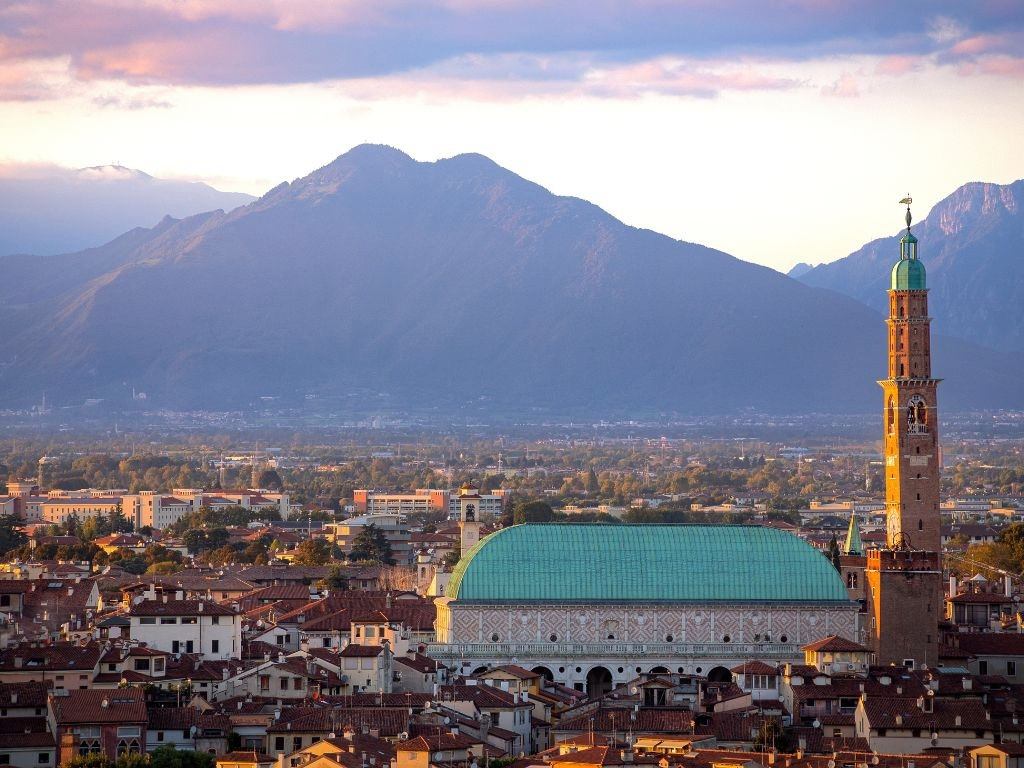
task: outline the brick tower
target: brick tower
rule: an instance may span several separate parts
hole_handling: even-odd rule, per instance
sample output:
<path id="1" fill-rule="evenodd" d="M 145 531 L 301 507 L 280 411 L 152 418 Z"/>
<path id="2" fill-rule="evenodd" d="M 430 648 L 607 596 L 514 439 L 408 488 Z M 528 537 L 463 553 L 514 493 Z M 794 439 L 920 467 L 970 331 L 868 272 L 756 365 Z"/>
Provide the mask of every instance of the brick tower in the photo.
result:
<path id="1" fill-rule="evenodd" d="M 911 232 L 910 198 L 905 198 L 907 231 L 900 241 L 900 259 L 893 268 L 889 293 L 888 344 L 889 377 L 879 382 L 884 391 L 884 436 L 887 536 L 886 548 L 869 552 L 866 572 L 870 617 L 869 636 L 879 664 L 936 665 L 938 650 L 938 620 L 942 609 L 940 553 L 941 547 L 939 502 L 940 466 L 938 445 L 937 390 L 939 380 L 932 377 L 930 351 L 930 319 L 928 315 L 925 270 L 917 255 L 918 240 Z"/>

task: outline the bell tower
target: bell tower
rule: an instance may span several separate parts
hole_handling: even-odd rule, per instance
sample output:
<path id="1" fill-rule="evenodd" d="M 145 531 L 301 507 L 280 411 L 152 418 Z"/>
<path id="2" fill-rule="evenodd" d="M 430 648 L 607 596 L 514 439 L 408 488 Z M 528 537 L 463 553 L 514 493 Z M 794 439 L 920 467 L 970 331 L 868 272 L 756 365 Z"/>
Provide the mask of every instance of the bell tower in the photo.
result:
<path id="1" fill-rule="evenodd" d="M 939 552 L 941 548 L 939 501 L 940 478 L 938 441 L 937 388 L 940 380 L 931 377 L 930 323 L 925 268 L 918 258 L 918 240 L 910 231 L 911 217 L 909 199 L 905 197 L 907 230 L 900 242 L 900 259 L 893 268 L 889 293 L 888 344 L 888 378 L 879 382 L 884 391 L 884 443 L 887 529 L 887 547 L 892 548 L 907 546 L 913 549 Z"/>
<path id="2" fill-rule="evenodd" d="M 930 336 L 925 268 L 918 258 L 918 241 L 911 231 L 910 196 L 900 202 L 906 205 L 906 232 L 900 241 L 900 257 L 891 274 L 888 326 L 888 378 L 878 382 L 883 390 L 883 415 L 887 532 L 885 548 L 868 552 L 865 575 L 870 616 L 869 639 L 879 665 L 934 666 L 938 663 L 938 623 L 941 610 L 940 458 L 938 444 L 937 392 L 939 379 L 932 378 Z"/>

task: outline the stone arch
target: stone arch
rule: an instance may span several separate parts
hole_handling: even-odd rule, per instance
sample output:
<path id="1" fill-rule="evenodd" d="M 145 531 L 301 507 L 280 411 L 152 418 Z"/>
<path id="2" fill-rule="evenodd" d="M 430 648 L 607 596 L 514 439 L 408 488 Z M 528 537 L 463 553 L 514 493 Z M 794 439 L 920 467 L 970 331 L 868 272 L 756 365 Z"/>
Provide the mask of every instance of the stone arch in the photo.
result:
<path id="1" fill-rule="evenodd" d="M 664 666 L 656 666 L 650 669 L 650 674 L 655 675 L 660 675 L 669 674 L 669 669 Z"/>
<path id="2" fill-rule="evenodd" d="M 541 665 L 533 667 L 531 671 L 538 674 L 542 675 L 548 682 L 553 682 L 554 678 L 553 672 L 546 666 Z"/>
<path id="3" fill-rule="evenodd" d="M 594 698 L 603 695 L 612 689 L 612 673 L 606 668 L 602 666 L 595 666 L 588 671 L 586 681 L 586 689 L 588 697 Z"/>
<path id="4" fill-rule="evenodd" d="M 707 676 L 708 682 L 732 682 L 732 674 L 728 669 L 722 666 L 716 666 L 709 670 Z"/>
<path id="5" fill-rule="evenodd" d="M 477 667 L 472 671 L 472 675 L 476 675 L 486 673 L 489 669 L 487 665 L 482 665 Z"/>

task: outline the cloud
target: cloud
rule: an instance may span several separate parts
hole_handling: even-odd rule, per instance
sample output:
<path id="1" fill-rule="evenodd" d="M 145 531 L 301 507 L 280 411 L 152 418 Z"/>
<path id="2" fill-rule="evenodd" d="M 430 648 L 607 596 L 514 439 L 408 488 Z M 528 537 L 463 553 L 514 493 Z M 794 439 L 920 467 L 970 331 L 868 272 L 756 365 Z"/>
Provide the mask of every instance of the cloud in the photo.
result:
<path id="1" fill-rule="evenodd" d="M 839 57 L 879 57 L 877 75 L 901 75 L 920 63 L 959 64 L 986 53 L 980 49 L 1024 31 L 1024 3 L 962 3 L 955 0 L 911 0 L 896 4 L 874 0 L 789 0 L 781 4 L 753 0 L 503 0 L 151 0 L 23 0 L 0 8 L 0 64 L 19 65 L 58 59 L 67 62 L 71 77 L 81 83 L 115 80 L 131 84 L 228 86 L 343 81 L 355 91 L 369 84 L 402 80 L 409 88 L 478 91 L 485 82 L 503 83 L 502 92 L 515 92 L 522 83 L 533 83 L 540 94 L 557 89 L 619 96 L 650 92 L 703 97 L 724 91 L 795 87 L 792 79 L 766 73 L 763 64 L 745 65 L 741 62 L 795 63 Z M 22 97 L 45 90 L 28 85 L 9 89 Z M 975 70 L 999 69 L 993 62 Z"/>
<path id="2" fill-rule="evenodd" d="M 921 68 L 925 65 L 926 61 L 925 57 L 909 55 L 902 55 L 896 54 L 883 57 L 876 65 L 875 72 L 880 75 L 895 76 L 903 75 L 917 70 Z"/>
<path id="3" fill-rule="evenodd" d="M 957 19 L 946 16 L 937 16 L 931 20 L 929 24 L 928 35 L 934 42 L 943 45 L 961 39 L 966 33 L 966 29 Z"/>
<path id="4" fill-rule="evenodd" d="M 771 64 L 762 62 L 691 61 L 670 57 L 659 57 L 638 62 L 607 63 L 592 54 L 567 54 L 538 56 L 520 53 L 491 56 L 474 55 L 461 57 L 420 70 L 393 76 L 338 81 L 335 86 L 348 96 L 364 100 L 405 96 L 459 98 L 488 101 L 514 98 L 573 95 L 600 98 L 637 98 L 648 95 L 684 96 L 710 98 L 726 91 L 778 90 L 800 87 L 804 82 L 773 73 Z"/>
<path id="5" fill-rule="evenodd" d="M 173 107 L 170 101 L 148 96 L 115 94 L 107 93 L 95 97 L 90 101 L 98 107 L 131 111 L 156 108 L 160 109 Z"/>
<path id="6" fill-rule="evenodd" d="M 857 76 L 852 73 L 847 72 L 842 74 L 836 81 L 829 85 L 821 88 L 823 95 L 847 98 L 857 97 L 861 95 L 861 85 Z"/>

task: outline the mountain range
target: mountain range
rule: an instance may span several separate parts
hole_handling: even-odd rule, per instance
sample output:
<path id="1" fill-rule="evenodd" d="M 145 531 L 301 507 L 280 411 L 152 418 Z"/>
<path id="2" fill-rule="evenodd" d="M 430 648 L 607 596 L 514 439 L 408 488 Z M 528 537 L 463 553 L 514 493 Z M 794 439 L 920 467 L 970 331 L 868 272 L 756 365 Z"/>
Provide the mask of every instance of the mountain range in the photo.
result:
<path id="1" fill-rule="evenodd" d="M 46 254 L 65 253 L 103 244 L 134 227 L 155 225 L 166 215 L 184 217 L 219 208 L 229 210 L 254 200 L 252 196 L 240 193 L 221 192 L 204 183 L 159 179 L 139 171 L 116 165 L 108 165 L 74 170 L 50 167 L 12 167 L 0 169 L 0 255 L 18 253 Z"/>
<path id="2" fill-rule="evenodd" d="M 913 227 L 920 241 L 919 254 L 927 269 L 930 309 L 941 332 L 977 342 L 1016 357 L 1024 353 L 1024 314 L 1019 310 L 1024 294 L 1024 179 L 1007 185 L 975 182 L 964 185 L 934 206 L 925 219 Z M 874 240 L 843 259 L 811 268 L 799 264 L 788 274 L 809 285 L 838 291 L 882 312 L 887 311 L 886 291 L 894 253 L 898 254 L 899 234 Z"/>
<path id="3" fill-rule="evenodd" d="M 312 398 L 356 406 L 383 402 L 444 410 L 471 402 L 509 411 L 722 413 L 749 410 L 805 412 L 871 411 L 880 403 L 876 379 L 885 373 L 885 326 L 880 313 L 858 301 L 708 248 L 626 225 L 585 200 L 557 196 L 478 155 L 467 154 L 431 163 L 417 162 L 394 148 L 362 144 L 304 178 L 279 185 L 257 200 L 229 212 L 213 211 L 129 231 L 105 245 L 67 255 L 0 257 L 0 406 L 34 402 L 44 389 L 50 402 L 102 398 L 114 404 L 130 401 L 130 389 L 148 392 L 148 403 L 171 407 L 238 407 L 267 396 L 289 402 Z M 939 335 L 933 345 L 946 408 L 1024 406 L 1023 363 L 969 341 Z M 897 255 L 896 249 L 879 255 L 882 283 Z"/>

